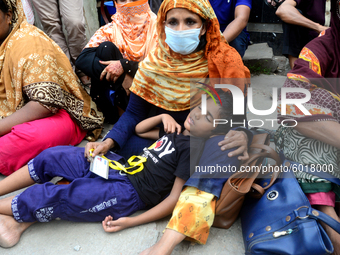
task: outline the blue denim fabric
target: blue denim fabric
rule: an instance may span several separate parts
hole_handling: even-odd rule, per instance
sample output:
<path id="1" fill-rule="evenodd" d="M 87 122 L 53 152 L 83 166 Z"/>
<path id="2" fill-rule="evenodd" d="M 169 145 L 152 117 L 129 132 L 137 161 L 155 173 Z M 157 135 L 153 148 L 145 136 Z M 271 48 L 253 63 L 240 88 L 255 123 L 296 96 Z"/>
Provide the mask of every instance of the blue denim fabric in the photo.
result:
<path id="1" fill-rule="evenodd" d="M 244 55 L 246 50 L 248 47 L 249 40 L 248 35 L 243 29 L 242 31 L 233 41 L 229 43 L 230 45 L 231 46 L 236 49 L 243 59 L 243 57 Z"/>
<path id="2" fill-rule="evenodd" d="M 236 172 L 239 168 L 240 162 L 237 158 L 239 156 L 228 157 L 228 153 L 235 150 L 237 148 L 233 148 L 225 151 L 222 151 L 218 143 L 224 139 L 224 136 L 216 136 L 207 140 L 200 160 L 197 166 L 200 167 L 197 169 L 208 169 L 208 167 L 213 167 L 217 168 L 217 166 L 222 167 L 220 168 L 231 166 Z M 185 184 L 185 186 L 190 186 L 195 187 L 198 189 L 212 194 L 219 198 L 224 184 L 227 180 L 233 173 L 225 171 L 221 172 L 215 172 L 211 173 L 207 172 L 201 172 L 195 171 L 188 180 Z"/>
<path id="3" fill-rule="evenodd" d="M 59 146 L 45 150 L 35 158 L 29 162 L 29 172 L 33 180 L 43 184 L 33 185 L 14 198 L 12 202 L 12 209 L 14 217 L 18 222 L 35 222 L 33 221 L 47 222 L 57 218 L 64 220 L 83 222 L 96 222 L 104 220 L 106 216 L 110 215 L 115 219 L 130 215 L 137 211 L 145 208 L 145 204 L 140 198 L 133 186 L 125 174 L 122 174 L 118 171 L 110 169 L 108 180 L 100 177 L 89 171 L 90 164 L 84 156 L 84 148 L 68 146 Z M 67 185 L 55 185 L 49 182 L 54 176 L 61 176 L 72 182 Z M 118 155 L 110 152 L 106 154 L 107 158 L 118 160 L 122 158 Z"/>

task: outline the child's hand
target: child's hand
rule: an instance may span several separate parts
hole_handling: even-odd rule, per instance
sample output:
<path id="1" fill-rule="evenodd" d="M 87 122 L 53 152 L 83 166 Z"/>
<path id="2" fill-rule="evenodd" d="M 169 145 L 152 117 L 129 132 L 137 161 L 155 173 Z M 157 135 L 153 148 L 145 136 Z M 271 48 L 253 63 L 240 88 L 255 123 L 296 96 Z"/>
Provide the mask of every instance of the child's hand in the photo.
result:
<path id="1" fill-rule="evenodd" d="M 103 222 L 102 220 L 102 225 L 105 232 L 117 232 L 126 228 L 130 227 L 129 222 L 129 218 L 127 217 L 123 217 L 116 220 L 112 220 L 114 219 L 110 216 L 107 216 Z"/>
<path id="2" fill-rule="evenodd" d="M 168 114 L 162 114 L 162 122 L 164 127 L 164 131 L 169 134 L 170 133 L 175 133 L 177 128 L 177 134 L 180 134 L 181 132 L 181 126 Z"/>

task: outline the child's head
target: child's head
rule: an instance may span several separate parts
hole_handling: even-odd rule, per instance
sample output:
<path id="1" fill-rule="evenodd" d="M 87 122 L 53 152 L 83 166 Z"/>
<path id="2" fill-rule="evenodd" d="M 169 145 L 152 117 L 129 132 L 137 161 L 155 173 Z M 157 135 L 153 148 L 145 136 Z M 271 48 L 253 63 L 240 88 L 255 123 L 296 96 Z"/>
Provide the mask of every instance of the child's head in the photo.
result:
<path id="1" fill-rule="evenodd" d="M 191 135 L 199 137 L 209 137 L 212 135 L 222 134 L 226 134 L 230 129 L 230 121 L 233 116 L 233 99 L 231 93 L 222 91 L 223 90 L 217 90 L 217 91 L 222 103 L 222 106 L 217 97 L 215 98 L 216 104 L 212 98 L 207 99 L 207 115 L 202 115 L 201 105 L 194 108 L 189 114 L 183 126 L 189 131 Z M 221 119 L 229 121 L 227 124 L 216 124 L 214 128 L 214 119 Z"/>

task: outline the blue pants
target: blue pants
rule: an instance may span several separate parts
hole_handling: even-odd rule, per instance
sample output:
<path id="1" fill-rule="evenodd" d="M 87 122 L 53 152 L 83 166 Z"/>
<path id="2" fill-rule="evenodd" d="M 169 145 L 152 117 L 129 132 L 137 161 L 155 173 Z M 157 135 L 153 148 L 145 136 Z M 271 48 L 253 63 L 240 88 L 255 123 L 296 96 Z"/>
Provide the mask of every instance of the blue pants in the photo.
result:
<path id="1" fill-rule="evenodd" d="M 236 49 L 243 59 L 246 49 L 248 48 L 248 42 L 249 42 L 247 33 L 243 30 L 242 31 L 234 40 L 229 43 L 230 45 L 231 46 Z"/>
<path id="2" fill-rule="evenodd" d="M 28 163 L 29 173 L 34 181 L 41 184 L 33 185 L 17 196 L 12 201 L 12 210 L 14 218 L 19 222 L 35 222 L 33 221 L 47 222 L 57 218 L 64 220 L 83 222 L 96 222 L 104 220 L 106 216 L 110 215 L 115 219 L 130 215 L 137 211 L 145 208 L 145 204 L 141 199 L 125 174 L 122 174 L 118 171 L 110 169 L 108 180 L 102 178 L 89 171 L 90 164 L 84 156 L 84 148 L 68 146 L 59 146 L 45 150 Z M 72 183 L 66 185 L 55 185 L 49 182 L 55 176 L 63 177 Z M 122 158 L 118 155 L 110 152 L 105 155 L 111 159 L 118 160 Z"/>

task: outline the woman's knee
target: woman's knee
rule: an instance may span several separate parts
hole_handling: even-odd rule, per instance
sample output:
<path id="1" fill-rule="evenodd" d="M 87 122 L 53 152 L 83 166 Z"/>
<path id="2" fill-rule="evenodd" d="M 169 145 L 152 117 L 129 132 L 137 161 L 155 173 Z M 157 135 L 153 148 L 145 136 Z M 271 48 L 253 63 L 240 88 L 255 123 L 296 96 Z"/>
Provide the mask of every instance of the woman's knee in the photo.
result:
<path id="1" fill-rule="evenodd" d="M 96 51 L 96 56 L 100 59 L 105 61 L 114 60 L 118 60 L 122 58 L 122 56 L 119 49 L 118 48 L 115 44 L 109 41 L 105 41 L 99 45 Z"/>

